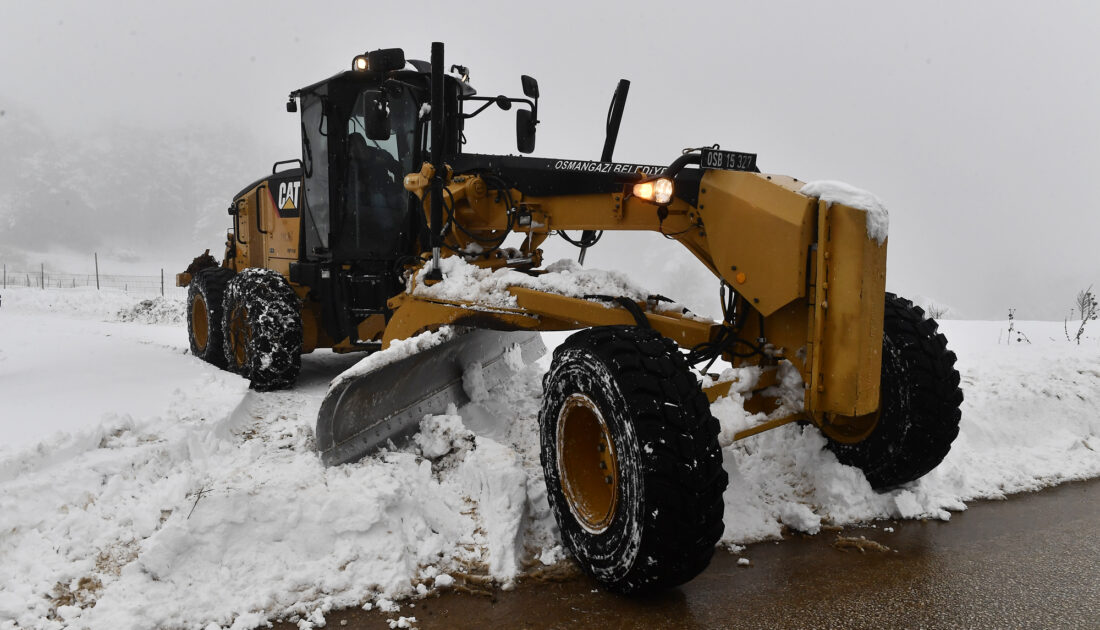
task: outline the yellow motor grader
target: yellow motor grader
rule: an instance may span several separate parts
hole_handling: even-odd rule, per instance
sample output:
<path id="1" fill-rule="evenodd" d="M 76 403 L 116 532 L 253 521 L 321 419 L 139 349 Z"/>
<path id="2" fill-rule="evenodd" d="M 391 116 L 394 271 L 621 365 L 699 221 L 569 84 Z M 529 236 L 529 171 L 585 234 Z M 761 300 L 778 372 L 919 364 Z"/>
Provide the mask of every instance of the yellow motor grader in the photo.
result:
<path id="1" fill-rule="evenodd" d="M 885 291 L 886 239 L 884 210 L 786 176 L 760 173 L 754 154 L 702 147 L 655 166 L 611 161 L 629 83 L 620 81 L 610 112 L 603 155 L 596 161 L 464 153 L 464 122 L 490 108 L 515 109 L 518 151 L 534 151 L 539 92 L 536 80 L 522 76 L 522 97 L 476 95 L 461 65 L 444 72 L 443 45 L 435 43 L 429 61 L 407 60 L 400 49 L 378 50 L 354 57 L 351 69 L 291 93 L 287 111 L 301 112 L 302 155 L 245 188 L 234 199 L 224 261 L 201 255 L 176 282 L 189 287 L 188 328 L 194 355 L 244 375 L 258 391 L 293 385 L 302 355 L 320 347 L 340 352 L 381 350 L 398 343 L 398 356 L 335 380 L 319 412 L 316 435 L 321 457 L 330 466 L 349 462 L 414 433 L 422 417 L 463 401 L 462 375 L 475 364 L 488 378 L 502 379 L 519 359 L 530 361 L 543 351 L 537 332 L 580 329 L 554 351 L 539 417 L 542 461 L 548 496 L 564 541 L 583 569 L 612 591 L 639 592 L 681 584 L 704 569 L 723 530 L 723 493 L 728 482 L 710 403 L 730 387 L 704 374 L 715 360 L 761 369 L 747 404 L 771 418 L 736 435 L 737 440 L 795 421 L 816 426 L 840 461 L 861 468 L 873 488 L 884 489 L 912 482 L 940 463 L 957 434 L 962 396 L 954 358 L 936 324 L 910 302 Z M 543 267 L 541 244 L 558 235 L 585 251 L 607 230 L 649 230 L 687 248 L 717 278 L 723 317 L 715 322 L 669 306 L 667 298 L 562 291 L 562 279 Z M 491 301 L 478 290 L 465 294 L 432 290 L 454 281 L 443 270 L 457 260 L 489 277 L 511 278 Z M 794 369 L 803 381 L 802 409 L 778 414 L 776 373 Z M 523 241 L 505 247 L 511 234 Z"/>

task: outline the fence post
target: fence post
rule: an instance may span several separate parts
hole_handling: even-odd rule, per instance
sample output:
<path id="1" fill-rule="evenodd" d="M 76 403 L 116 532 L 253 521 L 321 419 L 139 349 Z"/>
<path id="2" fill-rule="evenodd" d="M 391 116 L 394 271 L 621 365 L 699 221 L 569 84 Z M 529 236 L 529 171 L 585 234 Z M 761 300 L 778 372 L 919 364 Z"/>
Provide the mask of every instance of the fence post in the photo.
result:
<path id="1" fill-rule="evenodd" d="M 94 253 L 95 259 L 95 271 L 97 287 L 97 290 L 100 290 L 100 283 L 98 265 L 98 252 Z"/>
<path id="2" fill-rule="evenodd" d="M 6 262 L 3 266 L 3 288 L 6 289 Z"/>
<path id="3" fill-rule="evenodd" d="M 160 273 L 161 278 L 160 293 L 163 298 L 164 295 L 164 272 L 163 268 L 161 268 Z"/>
<path id="4" fill-rule="evenodd" d="M 46 288 L 45 285 L 44 267 L 44 263 L 40 263 L 40 285 L 43 290 Z"/>

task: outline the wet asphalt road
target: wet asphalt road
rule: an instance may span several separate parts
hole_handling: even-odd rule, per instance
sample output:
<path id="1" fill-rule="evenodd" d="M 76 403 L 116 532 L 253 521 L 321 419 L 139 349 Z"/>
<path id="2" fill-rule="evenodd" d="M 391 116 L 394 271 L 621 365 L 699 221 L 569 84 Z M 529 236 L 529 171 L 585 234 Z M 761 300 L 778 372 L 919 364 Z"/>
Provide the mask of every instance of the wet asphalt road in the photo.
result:
<path id="1" fill-rule="evenodd" d="M 709 568 L 692 582 L 660 596 L 639 601 L 603 593 L 587 577 L 525 583 L 508 592 L 496 591 L 490 596 L 450 592 L 404 605 L 399 614 L 355 611 L 333 612 L 326 617 L 330 628 L 389 628 L 388 619 L 413 616 L 419 629 L 450 628 L 1048 628 L 1100 629 L 1100 479 L 994 501 L 977 502 L 947 522 L 877 522 L 875 527 L 852 528 L 750 546 L 741 554 L 752 562 L 748 568 L 737 564 L 738 557 L 719 550 Z M 890 547 L 890 551 L 843 551 L 834 546 L 838 536 L 868 538 Z"/>

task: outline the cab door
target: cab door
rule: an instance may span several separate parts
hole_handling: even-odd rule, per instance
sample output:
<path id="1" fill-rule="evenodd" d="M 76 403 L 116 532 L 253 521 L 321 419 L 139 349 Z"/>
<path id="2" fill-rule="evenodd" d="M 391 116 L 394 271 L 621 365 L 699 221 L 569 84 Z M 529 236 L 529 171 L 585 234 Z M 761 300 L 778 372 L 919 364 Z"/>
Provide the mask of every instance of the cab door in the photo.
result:
<path id="1" fill-rule="evenodd" d="M 366 133 L 365 122 L 372 96 L 377 97 L 378 90 L 364 87 L 356 92 L 342 137 L 344 162 L 339 169 L 342 187 L 341 208 L 333 233 L 333 251 L 338 260 L 394 260 L 409 253 L 412 242 L 412 229 L 410 196 L 403 186 L 403 178 L 413 168 L 416 137 L 417 109 L 411 96 L 405 91 L 390 92 L 386 95 L 391 129 L 389 138 L 382 140 L 370 139 Z"/>

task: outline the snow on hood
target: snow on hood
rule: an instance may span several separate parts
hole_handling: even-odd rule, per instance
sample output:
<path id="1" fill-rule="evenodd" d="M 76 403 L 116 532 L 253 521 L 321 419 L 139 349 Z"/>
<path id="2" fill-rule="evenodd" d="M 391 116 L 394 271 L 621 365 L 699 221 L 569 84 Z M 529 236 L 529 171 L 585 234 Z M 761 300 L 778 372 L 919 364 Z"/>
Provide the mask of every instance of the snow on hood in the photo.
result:
<path id="1" fill-rule="evenodd" d="M 426 264 L 409 283 L 411 293 L 416 296 L 446 300 L 473 302 L 482 306 L 512 308 L 518 305 L 516 299 L 508 291 L 509 287 L 522 287 L 577 298 L 594 295 L 626 297 L 636 301 L 644 301 L 655 293 L 635 284 L 622 272 L 583 268 L 573 259 L 561 259 L 547 266 L 543 274 L 533 275 L 506 268 L 493 270 L 474 266 L 459 256 L 451 256 L 440 259 L 440 264 L 443 280 L 433 285 L 423 284 L 428 268 Z M 692 313 L 680 303 L 662 300 L 657 302 L 655 310 L 660 313 L 673 312 L 688 318 L 709 321 Z M 615 304 L 606 303 L 609 309 Z"/>
<path id="2" fill-rule="evenodd" d="M 888 211 L 883 203 L 878 197 L 871 193 L 842 182 L 830 180 L 818 180 L 804 185 L 799 192 L 806 196 L 823 200 L 829 204 L 838 203 L 866 212 L 866 228 L 868 237 L 874 240 L 880 245 L 884 243 L 888 235 L 889 221 Z"/>
<path id="3" fill-rule="evenodd" d="M 506 290 L 512 286 L 530 288 L 572 297 L 599 294 L 603 295 L 624 296 L 637 300 L 644 300 L 650 293 L 630 281 L 624 274 L 617 272 L 583 268 L 574 260 L 564 259 L 547 266 L 546 273 L 534 276 L 507 268 L 494 270 L 478 267 L 457 256 L 451 256 L 440 259 L 440 267 L 444 280 L 433 285 L 426 285 L 423 281 L 427 271 L 427 266 L 418 272 L 412 294 L 419 296 L 440 299 L 470 301 L 489 306 L 506 307 L 517 307 L 516 299 Z"/>

